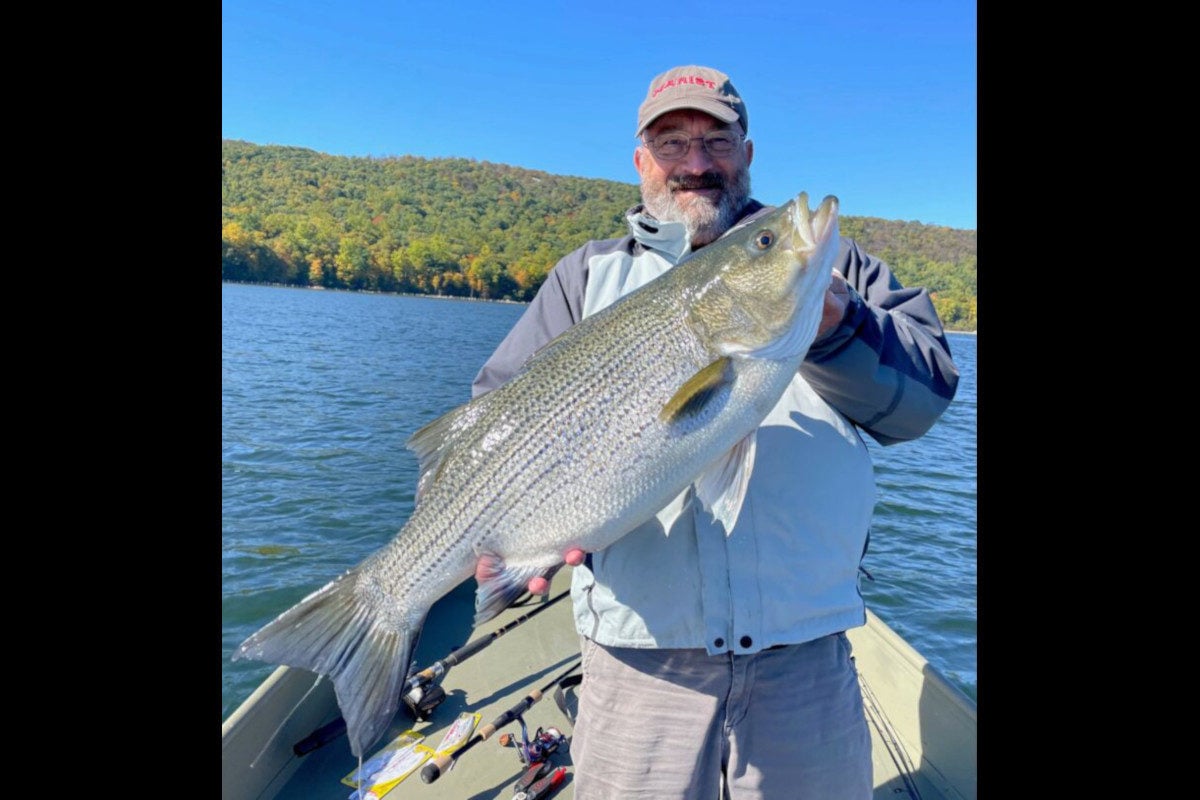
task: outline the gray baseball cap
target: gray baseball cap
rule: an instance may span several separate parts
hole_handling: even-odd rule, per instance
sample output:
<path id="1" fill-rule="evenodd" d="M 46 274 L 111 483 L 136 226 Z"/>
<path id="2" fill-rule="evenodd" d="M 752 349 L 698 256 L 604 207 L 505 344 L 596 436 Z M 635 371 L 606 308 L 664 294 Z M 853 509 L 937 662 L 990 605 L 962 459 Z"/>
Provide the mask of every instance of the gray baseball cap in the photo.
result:
<path id="1" fill-rule="evenodd" d="M 697 109 L 727 123 L 738 121 L 744 133 L 748 133 L 748 119 L 745 104 L 727 75 L 712 68 L 692 65 L 673 68 L 655 77 L 651 82 L 645 99 L 639 108 L 636 135 L 640 136 L 644 129 L 658 117 L 668 112 L 679 109 Z"/>

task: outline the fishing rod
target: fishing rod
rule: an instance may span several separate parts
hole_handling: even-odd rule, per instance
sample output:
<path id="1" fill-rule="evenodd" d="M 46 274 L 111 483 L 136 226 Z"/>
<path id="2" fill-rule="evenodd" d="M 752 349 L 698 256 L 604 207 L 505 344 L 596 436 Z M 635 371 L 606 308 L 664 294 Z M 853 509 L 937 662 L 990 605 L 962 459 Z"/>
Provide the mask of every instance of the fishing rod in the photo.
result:
<path id="1" fill-rule="evenodd" d="M 542 687 L 532 691 L 516 705 L 506 711 L 490 723 L 482 728 L 461 748 L 451 753 L 439 756 L 426 764 L 422 769 L 421 778 L 424 783 L 433 783 L 466 752 L 479 743 L 488 739 L 501 727 L 518 718 L 533 705 L 548 691 L 568 677 L 571 673 L 580 668 L 582 659 L 576 663 Z"/>
<path id="2" fill-rule="evenodd" d="M 538 605 L 535 609 L 519 617 L 493 632 L 462 646 L 428 667 L 410 676 L 400 692 L 405 704 L 412 712 L 415 719 L 425 719 L 445 698 L 445 693 L 436 685 L 433 690 L 426 691 L 426 687 L 442 677 L 449 668 L 458 664 L 492 644 L 498 638 L 544 611 L 571 593 L 569 589 Z M 340 717 L 315 730 L 293 746 L 294 755 L 301 756 L 321 747 L 345 733 L 346 729 L 345 718 Z"/>
<path id="3" fill-rule="evenodd" d="M 410 677 L 404 688 L 406 692 L 421 687 L 438 679 L 445 674 L 446 670 L 487 647 L 501 636 L 539 614 L 571 593 L 569 589 L 540 604 L 536 608 L 512 621 L 489 635 L 481 637 L 454 651 L 432 665 Z"/>

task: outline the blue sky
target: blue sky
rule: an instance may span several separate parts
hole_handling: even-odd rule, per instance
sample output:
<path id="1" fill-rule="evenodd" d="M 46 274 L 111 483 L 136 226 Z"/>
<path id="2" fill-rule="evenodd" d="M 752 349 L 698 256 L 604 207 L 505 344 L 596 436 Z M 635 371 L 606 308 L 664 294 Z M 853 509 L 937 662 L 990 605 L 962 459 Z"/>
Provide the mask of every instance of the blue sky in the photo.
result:
<path id="1" fill-rule="evenodd" d="M 653 76 L 675 65 L 700 64 L 725 71 L 746 101 L 755 154 L 751 172 L 754 197 L 775 205 L 804 190 L 814 199 L 837 194 L 843 214 L 976 229 L 976 5 L 964 0 L 874 0 L 623 3 L 419 0 L 222 0 L 222 137 L 306 148 L 333 155 L 463 157 L 570 175 L 637 183 L 632 157 L 636 111 Z"/>

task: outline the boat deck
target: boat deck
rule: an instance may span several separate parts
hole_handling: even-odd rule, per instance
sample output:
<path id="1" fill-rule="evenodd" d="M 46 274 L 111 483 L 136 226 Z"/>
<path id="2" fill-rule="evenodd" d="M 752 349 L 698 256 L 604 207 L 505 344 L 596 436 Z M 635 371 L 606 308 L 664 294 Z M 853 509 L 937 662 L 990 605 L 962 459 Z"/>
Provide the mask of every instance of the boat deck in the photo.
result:
<path id="1" fill-rule="evenodd" d="M 871 625 L 851 632 L 872 734 L 876 800 L 973 800 L 975 796 L 975 705 L 948 684 L 905 642 L 876 620 Z M 346 800 L 354 791 L 340 780 L 358 767 L 344 735 L 299 758 L 291 747 L 339 715 L 330 683 L 302 670 L 280 668 L 223 724 L 223 800 Z M 579 652 L 568 598 L 500 637 L 461 664 L 449 669 L 440 683 L 448 696 L 427 721 L 415 723 L 403 712 L 369 755 L 409 728 L 425 735 L 424 743 L 434 748 L 461 712 L 480 713 L 479 728 L 488 724 L 576 662 Z M 521 734 L 515 720 L 464 753 L 456 766 L 431 784 L 422 782 L 419 769 L 384 796 L 389 800 L 418 797 L 424 800 L 508 800 L 524 768 L 514 749 L 498 744 L 501 733 Z M 473 582 L 468 582 L 440 600 L 429 620 L 451 622 L 427 625 L 414 657 L 419 667 L 427 667 L 469 641 L 492 632 L 532 609 L 528 606 L 507 610 L 475 631 L 469 626 L 473 611 Z M 570 738 L 573 726 L 549 692 L 523 714 L 531 736 L 538 727 L 556 727 Z M 568 767 L 563 784 L 550 796 L 556 800 L 573 800 L 572 770 L 569 747 L 554 754 L 553 761 Z M 550 597 L 569 587 L 569 570 L 555 577 Z M 568 709 L 574 711 L 577 696 L 573 688 L 564 692 Z"/>

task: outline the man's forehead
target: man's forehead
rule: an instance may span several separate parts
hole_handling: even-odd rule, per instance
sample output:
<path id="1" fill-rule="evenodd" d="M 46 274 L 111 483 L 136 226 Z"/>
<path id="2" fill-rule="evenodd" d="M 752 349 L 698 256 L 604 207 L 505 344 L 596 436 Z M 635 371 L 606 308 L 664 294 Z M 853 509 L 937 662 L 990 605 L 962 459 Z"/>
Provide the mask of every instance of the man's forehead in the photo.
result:
<path id="1" fill-rule="evenodd" d="M 696 128 L 705 132 L 712 130 L 735 129 L 741 127 L 734 123 L 726 123 L 702 111 L 691 109 L 678 109 L 664 114 L 653 121 L 646 129 L 647 135 L 654 135 L 666 131 L 678 129 L 689 129 Z"/>

